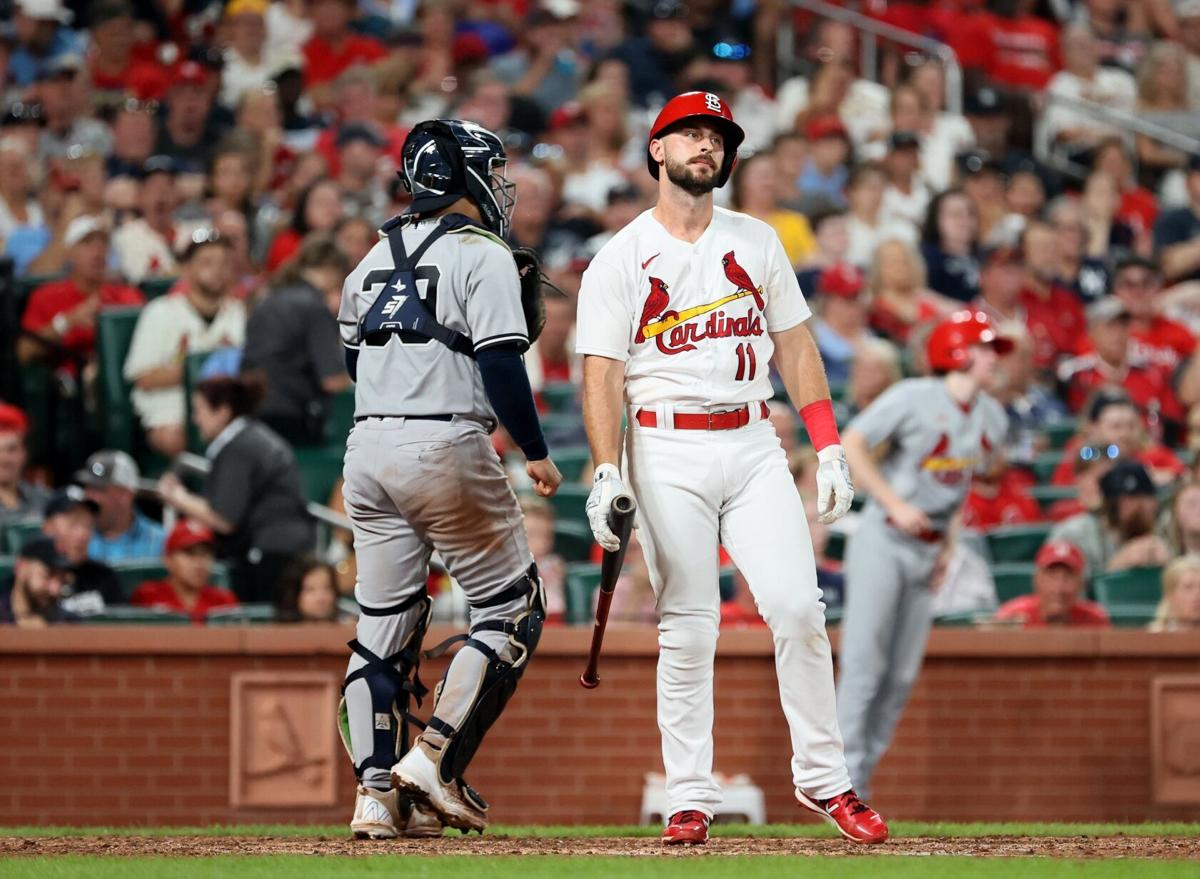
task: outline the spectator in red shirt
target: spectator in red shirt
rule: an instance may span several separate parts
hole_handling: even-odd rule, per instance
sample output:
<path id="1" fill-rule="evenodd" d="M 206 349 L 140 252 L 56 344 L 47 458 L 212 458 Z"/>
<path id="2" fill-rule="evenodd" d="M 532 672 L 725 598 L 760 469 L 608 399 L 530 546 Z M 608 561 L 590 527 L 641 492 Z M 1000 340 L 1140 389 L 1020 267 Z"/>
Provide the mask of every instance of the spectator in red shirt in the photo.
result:
<path id="1" fill-rule="evenodd" d="M 100 217 L 80 216 L 70 222 L 64 236 L 64 243 L 68 250 L 70 273 L 67 278 L 42 285 L 32 293 L 22 319 L 22 329 L 38 339 L 23 337 L 18 344 L 18 355 L 22 362 L 52 359 L 61 351 L 90 362 L 94 352 L 96 316 L 101 309 L 118 306 L 141 305 L 144 301 L 144 295 L 134 288 L 106 281 L 109 232 Z"/>
<path id="2" fill-rule="evenodd" d="M 239 602 L 232 592 L 211 584 L 215 537 L 208 527 L 196 521 L 183 519 L 177 524 L 166 540 L 165 549 L 166 580 L 147 581 L 137 587 L 130 599 L 132 605 L 190 614 L 193 623 L 202 624 L 208 612 L 213 608 L 236 606 Z"/>
<path id="3" fill-rule="evenodd" d="M 1095 149 L 1092 165 L 1093 170 L 1107 172 L 1118 182 L 1121 198 L 1116 217 L 1129 225 L 1138 236 L 1152 231 L 1159 213 L 1158 201 L 1152 192 L 1138 184 L 1130 156 L 1123 140 L 1118 137 L 1110 137 L 1100 142 Z"/>
<path id="4" fill-rule="evenodd" d="M 120 93 L 136 90 L 141 97 L 160 97 L 158 92 L 169 83 L 167 71 L 157 61 L 155 44 L 151 42 L 137 42 L 138 30 L 132 6 L 125 0 L 103 0 L 88 9 L 91 43 L 88 64 L 92 85 L 96 90 Z"/>
<path id="5" fill-rule="evenodd" d="M 1069 441 L 1064 450 L 1063 459 L 1053 474 L 1052 483 L 1056 485 L 1069 485 L 1077 481 L 1078 460 L 1087 461 L 1103 457 L 1113 460 L 1119 457 L 1133 458 L 1144 465 L 1158 486 L 1168 484 L 1186 472 L 1185 466 L 1171 450 L 1160 444 L 1148 440 L 1140 411 L 1125 395 L 1099 392 L 1087 408 L 1088 418 L 1080 433 Z"/>
<path id="6" fill-rule="evenodd" d="M 1037 553 L 1032 595 L 1016 597 L 1000 607 L 995 618 L 999 622 L 1020 622 L 1024 628 L 1041 628 L 1049 626 L 1089 627 L 1106 627 L 1110 625 L 1108 614 L 1099 604 L 1080 599 L 1083 591 L 1085 562 L 1081 550 L 1072 543 L 1058 540 L 1046 542 Z"/>
<path id="7" fill-rule="evenodd" d="M 1183 413 L 1172 386 L 1172 370 L 1151 359 L 1135 347 L 1130 338 L 1131 315 L 1125 304 L 1117 297 L 1107 297 L 1089 306 L 1087 313 L 1090 343 L 1094 350 L 1063 362 L 1059 369 L 1059 380 L 1065 388 L 1065 398 L 1070 411 L 1079 412 L 1094 391 L 1106 386 L 1122 388 L 1135 403 L 1152 417 L 1181 421 Z"/>
<path id="8" fill-rule="evenodd" d="M 995 326 L 1010 322 L 1025 323 L 1025 314 L 1019 303 L 1023 278 L 1022 261 L 1020 253 L 1012 247 L 996 247 L 987 252 L 983 258 L 980 276 L 980 296 L 973 302 L 971 307 L 986 314 Z"/>
<path id="9" fill-rule="evenodd" d="M 1003 525 L 1014 525 L 1040 521 L 1043 517 L 1038 502 L 1030 496 L 1020 480 L 1009 476 L 1016 471 L 1009 471 L 1004 454 L 994 454 L 993 465 L 987 473 L 978 474 L 974 477 L 963 508 L 962 527 L 984 530 Z"/>
<path id="10" fill-rule="evenodd" d="M 1188 359 L 1196 350 L 1196 338 L 1186 326 L 1162 315 L 1162 274 L 1156 261 L 1142 257 L 1130 256 L 1119 261 L 1115 267 L 1112 285 L 1114 294 L 1125 306 L 1131 316 L 1130 335 L 1146 352 L 1172 368 Z"/>
<path id="11" fill-rule="evenodd" d="M 320 178 L 303 190 L 298 197 L 290 224 L 276 235 L 267 253 L 265 267 L 268 273 L 273 272 L 287 262 L 297 253 L 304 238 L 311 232 L 329 232 L 343 217 L 343 201 L 341 188 L 335 181 L 325 178 Z"/>
<path id="12" fill-rule="evenodd" d="M 356 0 L 316 0 L 309 6 L 314 28 L 313 35 L 303 47 L 305 82 L 309 89 L 329 82 L 355 63 L 370 63 L 387 56 L 387 49 L 374 38 L 355 34 L 348 28 L 356 9 Z"/>
<path id="13" fill-rule="evenodd" d="M 1033 219 L 1026 226 L 1021 239 L 1025 270 L 1024 284 L 1020 296 L 1025 322 L 1033 341 L 1034 367 L 1043 370 L 1053 370 L 1061 359 L 1075 353 L 1080 339 L 1086 334 L 1086 319 L 1079 299 L 1056 284 L 1058 258 L 1056 252 L 1057 233 L 1048 223 Z"/>
<path id="14" fill-rule="evenodd" d="M 1042 90 L 1060 67 L 1058 30 L 1056 25 L 1033 14 L 1034 0 L 1015 0 L 1011 14 L 994 14 L 988 17 L 987 26 L 981 33 L 990 40 L 991 51 L 986 53 L 986 71 L 989 79 L 996 83 L 1018 89 Z"/>

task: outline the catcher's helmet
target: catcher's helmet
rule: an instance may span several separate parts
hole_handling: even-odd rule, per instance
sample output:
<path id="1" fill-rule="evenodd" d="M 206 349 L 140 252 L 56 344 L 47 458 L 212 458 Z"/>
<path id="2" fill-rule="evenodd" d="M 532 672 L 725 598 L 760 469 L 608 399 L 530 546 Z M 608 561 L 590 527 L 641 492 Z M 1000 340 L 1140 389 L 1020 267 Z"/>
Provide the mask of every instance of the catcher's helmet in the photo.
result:
<path id="1" fill-rule="evenodd" d="M 402 148 L 400 179 L 412 196 L 411 213 L 420 214 L 443 209 L 465 196 L 478 208 L 486 226 L 499 237 L 507 233 L 515 198 L 515 185 L 506 179 L 503 172 L 508 159 L 503 144 L 497 135 L 476 123 L 451 118 L 420 122 L 408 135 Z"/>
<path id="2" fill-rule="evenodd" d="M 969 349 L 974 345 L 989 345 L 999 354 L 1004 354 L 1013 349 L 1013 342 L 1009 339 L 998 336 L 992 327 L 986 315 L 981 312 L 965 310 L 954 314 L 936 326 L 928 338 L 926 351 L 929 367 L 936 371 L 952 371 L 970 368 L 971 359 Z"/>
<path id="3" fill-rule="evenodd" d="M 743 130 L 734 121 L 728 104 L 718 96 L 710 92 L 693 91 L 680 94 L 670 100 L 659 113 L 650 131 L 647 148 L 647 166 L 652 177 L 659 179 L 660 166 L 649 153 L 649 141 L 662 137 L 672 127 L 685 120 L 700 117 L 707 122 L 717 124 L 724 129 L 724 159 L 718 175 L 717 186 L 723 186 L 727 181 L 737 161 L 737 151 L 745 137 Z"/>

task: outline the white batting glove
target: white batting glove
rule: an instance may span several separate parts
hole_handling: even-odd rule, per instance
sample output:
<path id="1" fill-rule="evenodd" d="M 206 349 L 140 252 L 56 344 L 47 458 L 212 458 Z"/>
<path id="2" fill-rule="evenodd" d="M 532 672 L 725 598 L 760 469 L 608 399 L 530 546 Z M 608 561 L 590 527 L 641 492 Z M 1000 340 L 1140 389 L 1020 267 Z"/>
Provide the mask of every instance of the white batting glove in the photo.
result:
<path id="1" fill-rule="evenodd" d="M 817 506 L 820 522 L 829 524 L 843 517 L 849 510 L 854 497 L 854 489 L 843 448 L 839 443 L 822 448 L 817 454 L 819 465 L 816 476 L 817 488 Z"/>
<path id="2" fill-rule="evenodd" d="M 620 541 L 608 525 L 613 499 L 626 491 L 616 465 L 605 463 L 596 468 L 594 474 L 594 484 L 585 505 L 587 517 L 596 542 L 606 551 L 617 551 L 620 547 Z"/>

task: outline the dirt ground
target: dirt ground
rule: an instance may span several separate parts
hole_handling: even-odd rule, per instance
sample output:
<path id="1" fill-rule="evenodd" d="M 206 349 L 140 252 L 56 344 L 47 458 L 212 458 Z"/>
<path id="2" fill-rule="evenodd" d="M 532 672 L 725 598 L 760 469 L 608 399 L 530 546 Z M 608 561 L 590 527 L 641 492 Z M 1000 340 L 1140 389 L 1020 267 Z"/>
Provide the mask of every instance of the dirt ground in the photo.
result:
<path id="1" fill-rule="evenodd" d="M 346 837 L 236 837 L 166 836 L 21 838 L 0 836 L 0 856 L 49 856 L 73 854 L 119 856 L 187 856 L 295 854 L 316 855 L 436 854 L 441 855 L 550 855 L 657 856 L 680 857 L 747 855 L 878 855 L 917 856 L 946 855 L 1004 857 L 1200 859 L 1200 841 L 1194 838 L 1088 837 L 1029 838 L 1011 837 L 958 838 L 898 838 L 880 846 L 864 847 L 832 839 L 750 839 L 716 838 L 703 848 L 663 848 L 655 838 L 539 839 L 454 835 L 433 840 L 356 841 Z"/>

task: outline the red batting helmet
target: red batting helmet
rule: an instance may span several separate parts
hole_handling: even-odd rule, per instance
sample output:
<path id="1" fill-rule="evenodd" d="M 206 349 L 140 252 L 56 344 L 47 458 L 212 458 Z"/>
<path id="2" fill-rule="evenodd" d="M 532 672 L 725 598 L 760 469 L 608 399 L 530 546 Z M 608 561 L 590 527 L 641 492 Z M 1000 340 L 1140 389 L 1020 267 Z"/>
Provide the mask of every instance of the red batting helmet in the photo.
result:
<path id="1" fill-rule="evenodd" d="M 693 91 L 680 94 L 673 98 L 665 105 L 656 118 L 649 135 L 649 141 L 662 137 L 669 128 L 686 119 L 701 117 L 712 123 L 719 124 L 724 130 L 724 160 L 718 175 L 717 186 L 723 186 L 727 181 L 736 163 L 738 150 L 745 137 L 743 130 L 734 121 L 728 104 L 714 93 Z M 647 146 L 647 166 L 652 177 L 659 179 L 659 165 L 650 154 Z"/>
<path id="2" fill-rule="evenodd" d="M 937 371 L 951 371 L 969 368 L 971 360 L 969 350 L 973 345 L 991 345 L 998 355 L 1013 350 L 1012 340 L 996 335 L 985 313 L 974 311 L 961 311 L 954 314 L 935 327 L 927 341 L 927 358 L 930 369 Z"/>

